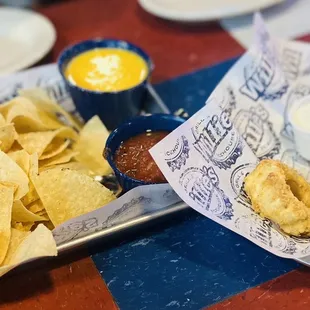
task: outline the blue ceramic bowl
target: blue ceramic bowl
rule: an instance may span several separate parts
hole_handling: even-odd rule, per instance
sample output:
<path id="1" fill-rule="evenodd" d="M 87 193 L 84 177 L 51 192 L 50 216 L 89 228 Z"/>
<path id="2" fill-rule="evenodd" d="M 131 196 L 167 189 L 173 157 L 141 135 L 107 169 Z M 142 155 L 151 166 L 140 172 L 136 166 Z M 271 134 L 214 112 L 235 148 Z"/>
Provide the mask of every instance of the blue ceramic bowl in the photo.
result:
<path id="1" fill-rule="evenodd" d="M 68 90 L 78 111 L 85 121 L 89 120 L 93 115 L 98 115 L 104 123 L 108 129 L 112 130 L 127 119 L 139 114 L 146 94 L 146 87 L 149 79 L 154 67 L 150 57 L 140 48 L 130 43 L 124 41 L 111 39 L 95 39 L 81 42 L 65 49 L 61 54 L 58 60 L 58 68 L 66 84 Z M 116 48 L 128 50 L 134 52 L 144 59 L 148 66 L 148 75 L 144 81 L 132 88 L 123 91 L 107 92 L 92 91 L 74 85 L 67 80 L 64 74 L 64 71 L 68 63 L 76 56 L 81 53 L 96 48 Z"/>
<path id="2" fill-rule="evenodd" d="M 134 179 L 121 172 L 116 166 L 114 161 L 114 157 L 115 153 L 123 141 L 125 141 L 131 137 L 135 136 L 148 130 L 157 131 L 172 131 L 175 129 L 185 121 L 184 119 L 177 116 L 166 114 L 154 114 L 149 116 L 139 116 L 134 118 L 129 121 L 124 123 L 112 132 L 108 138 L 106 144 L 104 154 L 105 157 L 109 163 L 113 170 L 119 183 L 125 192 L 137 186 L 151 184 L 146 182 Z"/>

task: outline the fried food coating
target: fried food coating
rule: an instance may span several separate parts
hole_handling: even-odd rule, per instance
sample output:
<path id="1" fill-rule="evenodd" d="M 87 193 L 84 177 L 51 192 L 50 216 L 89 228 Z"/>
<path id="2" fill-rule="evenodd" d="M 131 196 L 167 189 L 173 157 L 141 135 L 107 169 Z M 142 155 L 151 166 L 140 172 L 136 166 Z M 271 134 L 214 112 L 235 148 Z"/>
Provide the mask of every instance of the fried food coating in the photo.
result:
<path id="1" fill-rule="evenodd" d="M 293 169 L 284 164 L 279 161 L 267 159 L 260 162 L 257 166 L 245 179 L 245 190 L 251 200 L 252 206 L 255 212 L 279 225 L 280 228 L 287 234 L 295 236 L 310 236 L 310 184 L 300 175 Z"/>

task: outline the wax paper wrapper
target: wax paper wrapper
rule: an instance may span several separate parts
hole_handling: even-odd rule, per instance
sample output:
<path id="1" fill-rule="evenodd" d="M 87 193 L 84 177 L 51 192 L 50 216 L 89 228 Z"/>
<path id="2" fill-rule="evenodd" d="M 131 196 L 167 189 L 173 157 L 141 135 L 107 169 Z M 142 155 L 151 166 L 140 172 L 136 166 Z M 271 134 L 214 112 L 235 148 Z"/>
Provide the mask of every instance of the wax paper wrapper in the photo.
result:
<path id="1" fill-rule="evenodd" d="M 265 249 L 281 257 L 299 258 L 310 254 L 310 239 L 290 237 L 281 232 L 273 223 L 254 213 L 243 189 L 243 181 L 246 174 L 253 170 L 259 160 L 267 158 L 279 159 L 298 170 L 309 180 L 310 164 L 299 156 L 295 151 L 290 125 L 287 120 L 287 112 L 298 98 L 310 94 L 310 46 L 304 43 L 283 41 L 270 37 L 261 18 L 257 13 L 255 17 L 256 36 L 252 48 L 243 55 L 225 76 L 207 100 L 206 106 L 153 148 L 150 152 L 172 187 L 187 204 L 202 214 L 231 230 L 245 237 Z"/>
<path id="2" fill-rule="evenodd" d="M 135 188 L 116 200 L 99 209 L 81 216 L 72 219 L 55 228 L 53 232 L 54 237 L 58 246 L 60 245 L 64 246 L 68 242 L 95 233 L 99 231 L 125 222 L 141 216 L 153 213 L 179 202 L 181 201 L 169 184 L 163 184 L 159 185 L 151 185 Z M 0 78 L 0 104 L 7 101 L 18 95 L 19 89 L 28 89 L 41 88 L 45 90 L 50 97 L 54 99 L 69 112 L 79 118 L 81 117 L 76 109 L 60 75 L 56 64 L 43 66 Z"/>

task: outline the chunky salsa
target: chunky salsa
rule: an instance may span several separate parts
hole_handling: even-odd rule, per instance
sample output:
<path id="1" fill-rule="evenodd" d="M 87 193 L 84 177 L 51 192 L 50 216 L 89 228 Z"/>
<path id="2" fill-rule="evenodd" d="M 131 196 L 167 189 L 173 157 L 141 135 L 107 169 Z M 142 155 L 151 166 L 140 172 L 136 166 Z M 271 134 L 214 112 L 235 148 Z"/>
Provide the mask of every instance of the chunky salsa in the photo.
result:
<path id="1" fill-rule="evenodd" d="M 170 133 L 166 131 L 155 131 L 153 132 L 145 132 L 136 136 L 130 138 L 122 143 L 116 152 L 114 160 L 117 167 L 121 172 L 127 175 L 132 178 L 143 181 L 153 183 L 163 183 L 167 182 L 164 176 L 149 153 L 149 149 L 151 148 L 166 136 Z"/>

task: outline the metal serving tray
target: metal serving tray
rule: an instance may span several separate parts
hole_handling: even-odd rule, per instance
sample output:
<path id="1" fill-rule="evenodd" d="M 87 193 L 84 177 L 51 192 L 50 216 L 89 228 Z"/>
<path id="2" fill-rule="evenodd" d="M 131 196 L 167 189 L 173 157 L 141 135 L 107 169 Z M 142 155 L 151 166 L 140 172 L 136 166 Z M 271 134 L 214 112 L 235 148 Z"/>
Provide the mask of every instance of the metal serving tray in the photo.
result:
<path id="1" fill-rule="evenodd" d="M 79 247 L 87 245 L 99 240 L 105 241 L 109 241 L 116 236 L 121 235 L 125 232 L 137 231 L 147 224 L 152 222 L 163 221 L 167 219 L 172 215 L 191 208 L 181 201 L 164 208 L 151 210 L 146 214 L 140 215 L 130 219 L 122 223 L 111 226 L 89 234 L 87 235 L 61 244 L 57 247 L 59 254 L 63 254 Z M 148 94 L 141 114 L 162 113 L 172 113 L 187 118 L 188 116 L 185 110 L 170 111 L 152 86 L 149 83 L 148 88 Z M 3 99 L 3 92 L 8 92 L 10 95 L 15 92 L 20 85 L 18 83 L 18 78 L 16 81 L 13 75 L 9 81 L 5 80 L 8 83 L 3 83 L 3 89 L 0 90 Z M 52 72 L 45 77 L 38 79 L 35 83 L 37 87 L 45 86 L 47 80 L 54 80 L 55 68 L 50 64 L 50 68 L 46 68 Z M 310 256 L 296 259 L 297 262 L 310 267 Z M 111 185 L 111 189 L 117 190 L 117 186 L 113 180 L 105 180 Z M 23 73 L 21 75 L 29 74 L 30 70 Z M 25 87 L 32 87 L 35 85 L 23 85 Z M 28 76 L 27 81 L 32 80 Z M 62 86 L 58 91 L 62 92 Z M 34 73 L 35 76 L 38 73 Z M 45 85 L 41 85 L 42 82 Z"/>
<path id="2" fill-rule="evenodd" d="M 148 223 L 155 222 L 164 220 L 173 214 L 190 208 L 185 202 L 181 201 L 179 202 L 159 210 L 158 209 L 136 217 L 129 220 L 123 223 L 117 224 L 111 227 L 105 228 L 99 231 L 90 234 L 67 242 L 62 244 L 57 247 L 59 254 L 65 253 L 78 248 L 97 241 L 101 239 L 103 240 L 107 240 L 120 235 L 126 232 L 130 232 L 137 231 Z M 170 111 L 152 86 L 149 83 L 148 88 L 148 93 L 143 110 L 140 114 L 163 113 L 171 113 L 187 118 L 188 116 L 187 112 L 183 110 L 174 111 Z M 310 256 L 305 257 L 294 260 L 299 263 L 310 267 Z M 112 188 L 115 186 L 112 180 Z M 117 187 L 113 189 L 117 192 Z"/>

